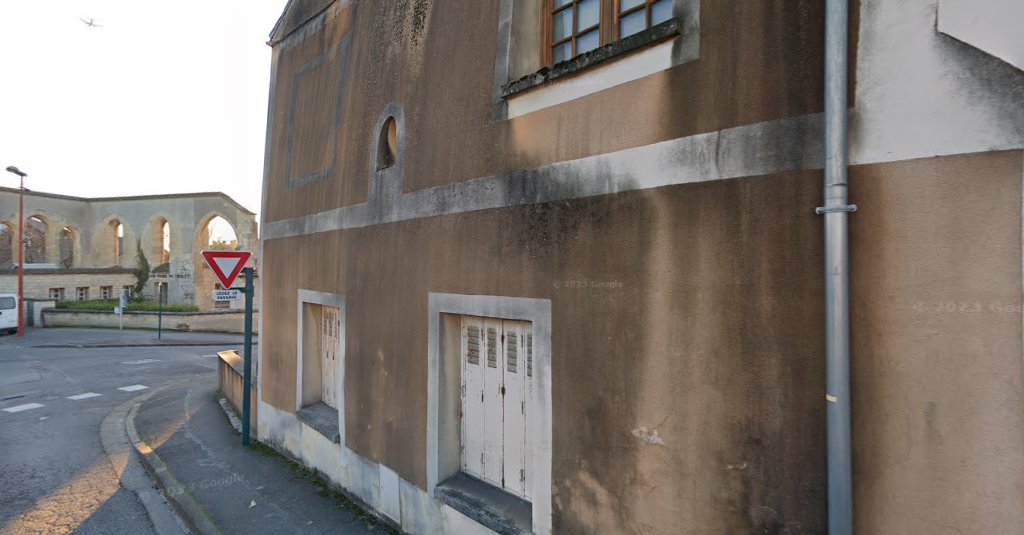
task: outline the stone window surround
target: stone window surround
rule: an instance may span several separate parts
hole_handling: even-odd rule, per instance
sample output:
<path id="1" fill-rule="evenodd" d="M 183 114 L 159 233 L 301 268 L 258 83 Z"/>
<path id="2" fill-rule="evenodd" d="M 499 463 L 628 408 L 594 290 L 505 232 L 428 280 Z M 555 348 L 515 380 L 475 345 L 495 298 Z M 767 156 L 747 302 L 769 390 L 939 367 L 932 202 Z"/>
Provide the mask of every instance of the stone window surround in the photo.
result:
<path id="1" fill-rule="evenodd" d="M 527 411 L 533 418 L 527 446 L 527 458 L 531 467 L 532 489 L 532 531 L 538 534 L 552 533 L 552 396 L 551 373 L 551 301 L 547 299 L 523 298 L 500 296 L 448 294 L 430 292 L 429 297 L 428 342 L 428 403 L 426 465 L 427 469 L 427 493 L 432 499 L 440 483 L 461 471 L 460 427 L 456 417 L 460 394 L 459 370 L 450 370 L 459 359 L 459 351 L 446 346 L 445 339 L 454 335 L 445 326 L 444 316 L 469 315 L 531 322 L 533 326 L 534 388 Z"/>
<path id="2" fill-rule="evenodd" d="M 673 19 L 639 34 L 611 43 L 567 61 L 548 67 L 543 62 L 541 3 L 536 0 L 500 0 L 493 91 L 492 121 L 502 121 L 589 95 L 699 58 L 700 0 L 675 0 Z"/>
<path id="3" fill-rule="evenodd" d="M 302 289 L 297 291 L 296 342 L 296 382 L 295 413 L 302 421 L 334 442 L 345 446 L 345 392 L 344 388 L 345 368 L 345 360 L 346 308 L 344 295 Z M 303 370 L 304 308 L 306 304 L 336 307 L 339 312 L 339 346 L 338 353 L 336 422 L 322 422 L 324 415 L 322 410 L 309 414 L 310 418 L 302 418 L 304 374 Z M 321 403 L 325 409 L 331 408 Z"/>

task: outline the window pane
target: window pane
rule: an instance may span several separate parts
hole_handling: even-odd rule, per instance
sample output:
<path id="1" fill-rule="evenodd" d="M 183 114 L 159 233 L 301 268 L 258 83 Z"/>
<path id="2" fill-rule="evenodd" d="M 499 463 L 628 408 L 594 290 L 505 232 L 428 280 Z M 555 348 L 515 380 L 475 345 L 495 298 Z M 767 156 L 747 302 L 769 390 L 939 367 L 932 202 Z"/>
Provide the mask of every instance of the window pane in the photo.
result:
<path id="1" fill-rule="evenodd" d="M 598 48 L 599 44 L 600 44 L 599 31 L 595 29 L 577 38 L 577 54 L 581 54 L 588 51 Z"/>
<path id="2" fill-rule="evenodd" d="M 572 14 L 573 16 L 572 9 L 567 9 L 555 14 L 553 18 L 553 41 L 559 41 L 567 37 L 573 33 L 572 23 L 573 23 Z"/>
<path id="3" fill-rule="evenodd" d="M 558 8 L 569 4 L 573 0 L 554 0 L 553 5 L 554 8 Z"/>
<path id="4" fill-rule="evenodd" d="M 578 13 L 578 17 L 577 31 L 585 29 L 598 24 L 600 15 L 599 9 L 600 5 L 599 0 L 583 0 L 577 5 Z"/>
<path id="5" fill-rule="evenodd" d="M 571 42 L 568 42 L 561 45 L 557 46 L 553 48 L 553 62 L 556 63 L 566 60 L 570 59 L 572 55 Z"/>
<path id="6" fill-rule="evenodd" d="M 630 9 L 639 5 L 643 4 L 645 0 L 621 0 L 620 7 L 620 12 L 626 11 Z"/>
<path id="7" fill-rule="evenodd" d="M 642 31 L 646 29 L 646 10 L 640 10 L 620 19 L 620 39 Z"/>
<path id="8" fill-rule="evenodd" d="M 661 0 L 653 4 L 651 8 L 651 25 L 653 26 L 668 20 L 672 17 L 672 0 Z"/>

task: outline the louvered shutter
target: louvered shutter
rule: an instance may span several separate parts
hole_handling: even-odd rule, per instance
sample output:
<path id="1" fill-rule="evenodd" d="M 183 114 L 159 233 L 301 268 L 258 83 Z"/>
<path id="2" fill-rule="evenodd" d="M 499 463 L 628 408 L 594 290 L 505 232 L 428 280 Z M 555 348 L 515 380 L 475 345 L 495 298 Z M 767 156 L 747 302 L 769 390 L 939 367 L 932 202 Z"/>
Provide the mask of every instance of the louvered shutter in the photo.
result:
<path id="1" fill-rule="evenodd" d="M 527 323 L 516 321 L 503 321 L 504 344 L 503 353 L 505 360 L 504 379 L 505 393 L 503 411 L 504 411 L 503 440 L 504 488 L 517 496 L 525 496 L 525 435 L 527 422 L 526 409 L 526 379 L 523 367 L 522 349 L 525 342 L 525 330 Z"/>
<path id="2" fill-rule="evenodd" d="M 461 354 L 462 370 L 462 470 L 478 478 L 483 478 L 483 444 L 484 412 L 484 379 L 482 354 L 486 354 L 485 328 L 481 318 L 466 316 L 462 317 L 462 350 Z"/>
<path id="3" fill-rule="evenodd" d="M 501 488 L 503 477 L 503 435 L 504 431 L 503 418 L 503 369 L 501 353 L 502 321 L 488 318 L 485 322 L 486 363 L 484 370 L 484 458 L 483 479 Z"/>
<path id="4" fill-rule="evenodd" d="M 339 308 L 321 305 L 321 378 L 322 382 L 321 399 L 323 403 L 336 409 L 338 405 L 338 357 L 340 321 Z"/>

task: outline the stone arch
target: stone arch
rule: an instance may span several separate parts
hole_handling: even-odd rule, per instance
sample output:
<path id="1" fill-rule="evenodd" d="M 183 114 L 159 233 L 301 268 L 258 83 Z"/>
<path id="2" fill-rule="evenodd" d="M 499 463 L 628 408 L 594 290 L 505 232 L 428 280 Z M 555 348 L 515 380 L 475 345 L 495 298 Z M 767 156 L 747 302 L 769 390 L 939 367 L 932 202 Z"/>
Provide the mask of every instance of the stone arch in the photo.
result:
<path id="1" fill-rule="evenodd" d="M 8 269 L 15 265 L 17 261 L 17 257 L 15 245 L 17 238 L 17 229 L 15 224 L 10 221 L 0 221 L 0 269 Z"/>
<path id="2" fill-rule="evenodd" d="M 229 224 L 236 237 L 239 246 L 242 246 L 242 235 L 240 232 L 240 225 L 238 221 L 219 210 L 215 210 L 208 213 L 199 219 L 195 231 L 193 241 L 193 250 L 198 251 L 206 249 L 209 242 L 209 236 L 208 225 L 215 219 L 219 217 Z"/>
<path id="3" fill-rule="evenodd" d="M 57 261 L 59 267 L 67 269 L 82 266 L 81 233 L 74 225 L 66 224 L 60 230 L 57 239 Z"/>
<path id="4" fill-rule="evenodd" d="M 159 212 L 150 218 L 146 225 L 146 231 L 142 237 L 141 244 L 151 265 L 155 266 L 170 263 L 171 259 L 179 255 L 183 249 L 181 241 L 181 226 L 175 222 L 165 213 Z M 165 250 L 165 226 L 166 224 L 167 241 Z"/>
<path id="5" fill-rule="evenodd" d="M 23 236 L 25 251 L 25 264 L 40 263 L 46 263 L 49 243 L 49 234 L 51 223 L 47 217 L 37 213 L 26 218 L 23 232 Z"/>
<path id="6" fill-rule="evenodd" d="M 208 249 L 210 235 L 208 227 L 213 220 L 219 217 L 228 223 L 235 235 L 239 249 L 244 246 L 239 222 L 222 211 L 214 209 L 198 219 L 192 243 L 195 252 L 194 261 L 195 303 L 202 309 L 213 309 L 215 304 L 212 298 L 212 292 L 219 282 L 213 272 L 206 264 L 199 252 Z"/>
<path id="7" fill-rule="evenodd" d="M 99 223 L 93 235 L 93 250 L 97 256 L 97 266 L 115 266 L 128 267 L 133 266 L 136 249 L 135 245 L 136 235 L 129 225 L 126 218 L 119 214 L 110 214 Z"/>

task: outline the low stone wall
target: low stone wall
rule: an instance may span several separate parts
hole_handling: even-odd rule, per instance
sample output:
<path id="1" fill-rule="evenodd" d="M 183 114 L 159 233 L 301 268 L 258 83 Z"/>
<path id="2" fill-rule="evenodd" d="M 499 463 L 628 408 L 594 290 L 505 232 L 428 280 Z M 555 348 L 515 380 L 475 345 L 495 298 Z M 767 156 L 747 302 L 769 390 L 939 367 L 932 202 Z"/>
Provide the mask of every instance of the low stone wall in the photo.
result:
<path id="1" fill-rule="evenodd" d="M 244 312 L 233 310 L 223 311 L 187 312 L 163 312 L 162 326 L 163 330 L 176 331 L 220 332 L 242 334 L 244 330 Z M 53 308 L 42 311 L 43 327 L 84 327 L 119 328 L 119 316 L 111 312 L 98 311 L 57 309 Z M 129 311 L 124 313 L 123 327 L 131 329 L 156 329 L 158 322 L 158 312 Z M 254 317 L 253 328 L 255 333 L 258 328 Z"/>
<path id="2" fill-rule="evenodd" d="M 220 390 L 239 416 L 242 417 L 243 385 L 243 358 L 234 350 L 218 352 L 218 373 Z M 255 438 L 258 422 L 257 411 L 258 403 L 255 372 L 255 367 L 253 367 L 253 375 L 250 387 L 250 435 Z"/>
<path id="3" fill-rule="evenodd" d="M 101 299 L 103 286 L 110 286 L 114 297 L 120 294 L 124 286 L 135 286 L 136 280 L 130 269 L 121 268 L 99 269 L 50 270 L 26 269 L 24 275 L 24 294 L 25 298 L 44 299 L 50 298 L 50 288 L 63 288 L 65 299 L 73 300 L 77 299 L 77 289 L 81 287 L 88 288 L 88 299 Z M 0 293 L 15 293 L 17 286 L 16 272 L 9 270 L 0 270 Z"/>

